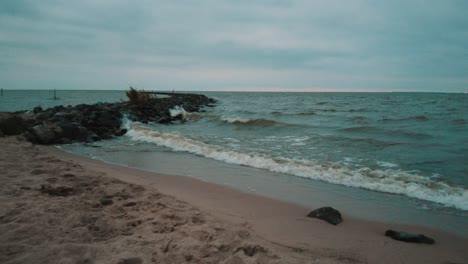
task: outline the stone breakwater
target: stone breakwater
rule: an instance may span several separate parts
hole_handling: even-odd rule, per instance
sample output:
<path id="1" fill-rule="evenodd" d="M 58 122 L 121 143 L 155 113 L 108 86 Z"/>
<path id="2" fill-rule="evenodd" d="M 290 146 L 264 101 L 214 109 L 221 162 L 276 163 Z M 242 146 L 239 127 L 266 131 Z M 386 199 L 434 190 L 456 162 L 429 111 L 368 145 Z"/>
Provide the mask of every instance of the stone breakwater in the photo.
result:
<path id="1" fill-rule="evenodd" d="M 82 104 L 74 106 L 57 106 L 43 110 L 40 106 L 28 111 L 22 111 L 11 113 L 0 113 L 0 136 L 7 135 L 22 135 L 32 143 L 43 144 L 65 144 L 79 142 L 90 142 L 107 139 L 126 134 L 126 129 L 122 128 L 122 119 L 124 115 L 130 120 L 145 123 L 151 122 L 167 124 L 183 119 L 183 115 L 171 116 L 170 110 L 176 107 L 182 107 L 189 112 L 198 112 L 203 106 L 212 107 L 217 102 L 213 99 L 200 94 L 176 94 L 163 98 L 154 98 L 145 103 L 133 104 L 129 102 L 86 104 Z"/>

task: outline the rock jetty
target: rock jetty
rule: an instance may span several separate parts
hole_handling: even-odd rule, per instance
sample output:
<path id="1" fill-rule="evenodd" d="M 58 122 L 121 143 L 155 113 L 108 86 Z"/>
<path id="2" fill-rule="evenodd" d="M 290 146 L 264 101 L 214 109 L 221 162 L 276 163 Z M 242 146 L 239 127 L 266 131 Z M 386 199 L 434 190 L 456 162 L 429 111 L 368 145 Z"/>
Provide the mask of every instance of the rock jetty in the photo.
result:
<path id="1" fill-rule="evenodd" d="M 65 144 L 79 142 L 91 142 L 123 135 L 127 132 L 122 126 L 122 121 L 124 114 L 129 120 L 145 123 L 151 122 L 168 124 L 183 119 L 183 115 L 171 116 L 170 110 L 177 107 L 182 107 L 189 112 L 195 112 L 200 111 L 202 107 L 213 107 L 217 101 L 213 99 L 200 94 L 175 94 L 162 98 L 151 98 L 143 102 L 130 102 L 83 104 L 72 106 L 57 106 L 43 110 L 40 106 L 28 111 L 22 111 L 11 113 L 0 113 L 0 136 L 7 135 L 22 135 L 32 143 L 43 144 Z"/>

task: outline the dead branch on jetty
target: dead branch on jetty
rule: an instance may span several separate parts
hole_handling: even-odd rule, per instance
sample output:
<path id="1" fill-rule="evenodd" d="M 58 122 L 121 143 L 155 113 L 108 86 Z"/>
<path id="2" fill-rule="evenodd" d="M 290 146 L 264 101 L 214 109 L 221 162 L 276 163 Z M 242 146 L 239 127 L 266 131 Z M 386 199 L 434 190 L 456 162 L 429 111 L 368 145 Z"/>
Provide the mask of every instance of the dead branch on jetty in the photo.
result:
<path id="1" fill-rule="evenodd" d="M 130 88 L 127 92 L 126 90 L 126 95 L 128 98 L 130 103 L 135 104 L 142 104 L 147 102 L 151 99 L 150 95 L 143 90 L 137 90 L 132 87 L 130 87 Z"/>

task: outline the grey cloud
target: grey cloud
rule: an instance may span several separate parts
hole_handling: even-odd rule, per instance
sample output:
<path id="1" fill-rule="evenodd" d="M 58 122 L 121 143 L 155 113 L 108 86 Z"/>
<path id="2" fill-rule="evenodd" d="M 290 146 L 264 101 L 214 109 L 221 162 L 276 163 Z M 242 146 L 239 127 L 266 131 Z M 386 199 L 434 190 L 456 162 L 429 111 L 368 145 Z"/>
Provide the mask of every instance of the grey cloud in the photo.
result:
<path id="1" fill-rule="evenodd" d="M 98 88 L 113 89 L 135 82 L 143 86 L 192 89 L 234 87 L 274 87 L 293 88 L 322 87 L 356 89 L 406 89 L 444 91 L 463 91 L 467 88 L 468 48 L 468 20 L 464 14 L 468 13 L 468 3 L 461 1 L 234 1 L 54 1 L 21 1 L 0 1 L 0 77 L 6 85 L 16 88 L 47 87 L 54 84 L 64 88 Z"/>

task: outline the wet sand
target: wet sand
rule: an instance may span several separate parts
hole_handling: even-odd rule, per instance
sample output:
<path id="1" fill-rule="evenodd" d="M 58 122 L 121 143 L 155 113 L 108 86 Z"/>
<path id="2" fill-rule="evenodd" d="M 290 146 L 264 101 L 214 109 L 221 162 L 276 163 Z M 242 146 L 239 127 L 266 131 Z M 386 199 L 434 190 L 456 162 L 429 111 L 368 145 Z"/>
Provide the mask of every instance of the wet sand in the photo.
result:
<path id="1" fill-rule="evenodd" d="M 186 177 L 154 173 L 105 163 L 64 152 L 54 147 L 38 146 L 9 137 L 0 139 L 0 169 L 2 173 L 0 181 L 0 263 L 241 263 L 464 263 L 468 258 L 468 238 L 420 227 L 366 221 L 344 216 L 344 222 L 336 227 L 323 221 L 304 217 L 312 209 L 239 191 L 228 187 L 209 183 Z M 432 245 L 403 243 L 383 236 L 387 229 L 403 230 L 416 233 L 423 233 L 435 239 L 437 244 Z"/>

